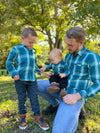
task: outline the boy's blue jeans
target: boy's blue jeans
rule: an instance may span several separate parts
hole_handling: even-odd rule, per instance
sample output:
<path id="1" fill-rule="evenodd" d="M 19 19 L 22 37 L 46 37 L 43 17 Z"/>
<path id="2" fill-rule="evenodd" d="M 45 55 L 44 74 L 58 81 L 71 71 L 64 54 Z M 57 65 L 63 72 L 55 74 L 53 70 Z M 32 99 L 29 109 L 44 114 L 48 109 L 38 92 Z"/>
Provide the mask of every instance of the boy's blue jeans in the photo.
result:
<path id="1" fill-rule="evenodd" d="M 16 79 L 15 84 L 16 91 L 18 95 L 18 102 L 19 110 L 19 114 L 25 114 L 27 112 L 26 109 L 25 105 L 27 94 L 29 98 L 31 103 L 32 111 L 33 111 L 35 116 L 41 115 L 40 114 L 40 108 L 37 95 L 37 81 L 23 81 L 17 80 Z"/>
<path id="2" fill-rule="evenodd" d="M 72 105 L 69 105 L 65 103 L 63 102 L 65 101 L 59 99 L 59 95 L 60 95 L 58 91 L 58 93 L 51 93 L 47 92 L 47 87 L 51 86 L 50 85 L 48 80 L 38 80 L 38 94 L 40 95 L 46 100 L 53 106 L 57 106 L 59 102 L 59 100 L 60 100 L 59 108 L 58 109 L 54 120 L 52 133 L 75 133 L 76 130 L 78 125 L 78 120 L 81 109 L 83 107 L 84 101 L 80 100 L 76 103 Z"/>

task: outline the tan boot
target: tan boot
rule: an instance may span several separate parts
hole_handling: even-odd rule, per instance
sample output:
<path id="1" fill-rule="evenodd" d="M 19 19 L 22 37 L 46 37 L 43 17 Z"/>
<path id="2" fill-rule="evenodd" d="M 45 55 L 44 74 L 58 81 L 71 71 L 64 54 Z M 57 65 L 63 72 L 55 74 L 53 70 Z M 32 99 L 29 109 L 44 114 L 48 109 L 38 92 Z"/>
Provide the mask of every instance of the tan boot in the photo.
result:
<path id="1" fill-rule="evenodd" d="M 20 116 L 20 123 L 19 128 L 23 130 L 27 128 L 27 127 L 26 114 L 22 114 L 18 115 Z"/>
<path id="2" fill-rule="evenodd" d="M 47 88 L 47 91 L 51 93 L 54 93 L 59 91 L 60 89 L 56 82 L 53 82 L 50 87 Z"/>
<path id="3" fill-rule="evenodd" d="M 35 122 L 41 129 L 42 127 L 42 130 L 48 130 L 49 128 L 48 124 L 46 123 L 42 117 L 42 115 L 38 116 L 34 116 Z"/>
<path id="4" fill-rule="evenodd" d="M 61 89 L 60 96 L 61 99 L 63 99 L 63 98 L 67 93 L 65 89 Z"/>

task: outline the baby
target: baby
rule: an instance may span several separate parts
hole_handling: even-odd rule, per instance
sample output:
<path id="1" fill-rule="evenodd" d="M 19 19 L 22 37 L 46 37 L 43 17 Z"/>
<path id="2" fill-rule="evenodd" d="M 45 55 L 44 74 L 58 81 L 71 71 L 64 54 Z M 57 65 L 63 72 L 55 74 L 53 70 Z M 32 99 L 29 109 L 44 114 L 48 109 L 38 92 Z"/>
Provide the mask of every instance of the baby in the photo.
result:
<path id="1" fill-rule="evenodd" d="M 62 91 L 60 92 L 60 96 L 61 100 L 67 93 L 66 90 L 67 82 L 67 78 L 69 74 L 68 66 L 62 59 L 62 53 L 60 49 L 54 48 L 56 49 L 53 49 L 50 53 L 49 57 L 51 62 L 49 65 L 47 65 L 39 70 L 43 71 L 41 72 L 48 71 L 51 69 L 53 69 L 53 75 L 51 75 L 49 79 L 51 86 L 47 88 L 47 91 L 51 93 L 56 93 L 54 92 Z M 59 87 L 58 85 L 59 82 Z"/>

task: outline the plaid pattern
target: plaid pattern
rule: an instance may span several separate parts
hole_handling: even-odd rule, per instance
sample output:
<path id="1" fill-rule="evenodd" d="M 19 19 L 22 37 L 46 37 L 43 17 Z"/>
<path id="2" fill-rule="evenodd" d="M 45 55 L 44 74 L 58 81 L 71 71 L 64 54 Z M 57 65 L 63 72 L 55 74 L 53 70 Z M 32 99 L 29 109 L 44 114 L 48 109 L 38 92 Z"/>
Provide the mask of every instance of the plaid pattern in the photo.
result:
<path id="1" fill-rule="evenodd" d="M 100 56 L 98 54 L 94 53 L 91 51 L 85 48 L 87 47 L 83 46 L 83 49 L 82 49 L 77 53 L 73 55 L 72 53 L 72 55 L 68 53 L 65 58 L 65 60 L 68 64 L 70 70 L 70 74 L 68 78 L 68 80 L 67 93 L 72 94 L 79 92 L 81 96 L 83 99 L 87 99 L 89 97 L 96 95 L 100 90 Z"/>
<path id="2" fill-rule="evenodd" d="M 17 45 L 19 46 L 14 46 L 11 50 L 9 54 L 8 58 L 6 62 L 6 66 L 8 71 L 13 78 L 15 75 L 19 75 L 20 76 L 20 80 L 25 81 L 35 81 L 36 79 L 36 72 L 39 72 L 37 73 L 41 72 L 37 66 L 36 63 L 36 57 L 34 48 L 33 47 L 30 51 L 25 45 L 22 44 Z M 16 63 L 15 65 L 13 64 Z"/>
<path id="3" fill-rule="evenodd" d="M 67 62 L 66 64 L 62 59 L 58 64 L 54 65 L 56 64 L 50 63 L 51 64 L 44 66 L 46 67 L 46 71 L 50 71 L 48 70 L 53 69 L 53 73 L 55 74 L 59 74 L 63 73 L 67 75 L 68 77 L 69 73 Z"/>

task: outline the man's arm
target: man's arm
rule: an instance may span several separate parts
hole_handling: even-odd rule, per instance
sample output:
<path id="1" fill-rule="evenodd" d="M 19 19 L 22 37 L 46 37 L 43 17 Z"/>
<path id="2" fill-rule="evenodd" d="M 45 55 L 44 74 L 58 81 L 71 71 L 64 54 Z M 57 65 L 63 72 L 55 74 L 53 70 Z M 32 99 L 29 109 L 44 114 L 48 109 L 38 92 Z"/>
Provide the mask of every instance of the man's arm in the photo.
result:
<path id="1" fill-rule="evenodd" d="M 78 100 L 83 99 L 87 99 L 85 98 L 91 97 L 97 94 L 100 90 L 100 59 L 99 55 L 96 54 L 94 55 L 91 57 L 90 56 L 91 59 L 88 65 L 89 70 L 88 68 L 90 78 L 93 83 L 92 85 L 85 90 L 78 91 L 80 92 L 75 94 L 70 94 L 66 95 L 63 99 L 65 103 L 70 104 L 75 104 Z"/>
<path id="2" fill-rule="evenodd" d="M 91 97 L 97 94 L 100 90 L 100 56 L 96 54 L 93 55 L 89 58 L 91 58 L 88 65 L 88 69 L 90 80 L 91 80 L 93 84 L 90 86 L 85 90 L 83 90 L 79 91 L 80 95 L 81 95 L 82 99 L 87 99 L 85 98 Z"/>

